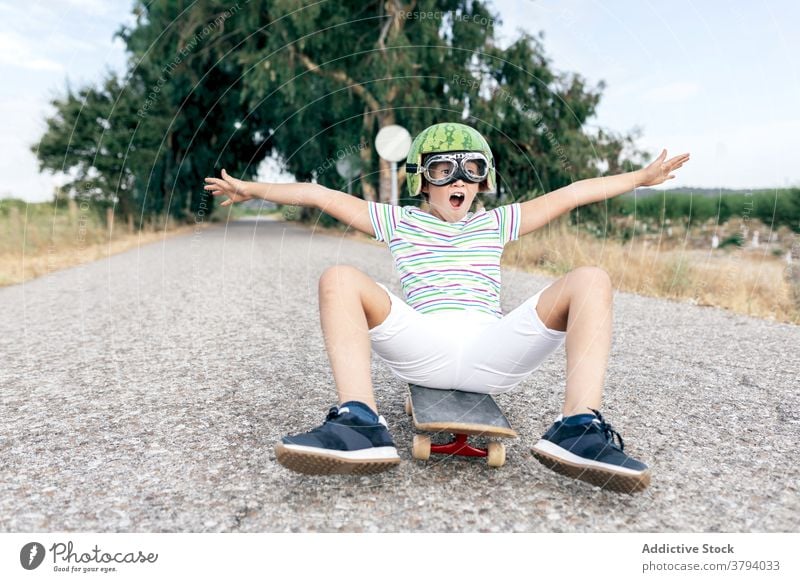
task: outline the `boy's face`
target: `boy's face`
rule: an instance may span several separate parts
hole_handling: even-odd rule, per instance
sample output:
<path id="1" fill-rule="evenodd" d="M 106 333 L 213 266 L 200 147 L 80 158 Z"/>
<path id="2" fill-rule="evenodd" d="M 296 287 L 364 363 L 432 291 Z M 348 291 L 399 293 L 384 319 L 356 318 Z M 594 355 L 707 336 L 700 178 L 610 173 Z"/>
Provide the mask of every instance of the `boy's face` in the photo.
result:
<path id="1" fill-rule="evenodd" d="M 430 208 L 430 213 L 441 220 L 448 222 L 458 222 L 466 216 L 480 188 L 484 183 L 476 183 L 464 180 L 460 178 L 449 184 L 438 186 L 431 184 L 423 178 L 421 191 L 428 194 L 428 201 Z M 437 169 L 434 164 L 430 169 L 432 174 L 436 175 Z"/>

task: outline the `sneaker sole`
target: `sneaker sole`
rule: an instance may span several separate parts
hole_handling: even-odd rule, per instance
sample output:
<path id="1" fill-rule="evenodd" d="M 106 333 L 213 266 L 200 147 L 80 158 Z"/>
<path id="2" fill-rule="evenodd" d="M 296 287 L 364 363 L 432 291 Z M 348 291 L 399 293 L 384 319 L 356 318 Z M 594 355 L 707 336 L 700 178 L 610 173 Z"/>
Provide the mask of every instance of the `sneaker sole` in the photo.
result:
<path id="1" fill-rule="evenodd" d="M 305 447 L 297 448 L 280 443 L 275 446 L 275 451 L 278 462 L 283 466 L 293 471 L 310 475 L 334 475 L 338 474 L 361 475 L 376 474 L 390 469 L 400 464 L 400 459 L 394 451 L 395 457 L 379 458 L 349 458 L 338 456 L 334 453 L 316 452 Z"/>
<path id="2" fill-rule="evenodd" d="M 532 449 L 532 453 L 537 460 L 548 468 L 560 474 L 592 484 L 606 490 L 629 494 L 640 492 L 650 485 L 650 471 L 637 471 L 613 466 L 595 461 L 591 461 L 587 464 L 582 463 L 579 457 L 547 440 L 541 439 Z"/>

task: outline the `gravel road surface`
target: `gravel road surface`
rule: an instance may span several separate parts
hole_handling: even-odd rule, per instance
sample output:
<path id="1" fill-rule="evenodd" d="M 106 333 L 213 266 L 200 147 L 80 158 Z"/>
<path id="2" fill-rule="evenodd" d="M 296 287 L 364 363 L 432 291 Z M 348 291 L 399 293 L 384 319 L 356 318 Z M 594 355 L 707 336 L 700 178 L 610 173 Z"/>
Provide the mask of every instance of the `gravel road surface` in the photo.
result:
<path id="1" fill-rule="evenodd" d="M 350 263 L 400 293 L 389 250 L 379 244 L 320 234 L 284 222 L 260 220 L 213 227 L 0 290 L 0 424 L 0 531 L 203 532 L 382 531 L 667 532 L 797 532 L 800 512 L 800 407 L 797 376 L 800 369 L 800 327 L 758 320 L 714 309 L 621 293 L 615 295 L 614 336 L 603 408 L 604 415 L 624 437 L 627 450 L 652 466 L 653 486 L 635 497 L 609 493 L 548 471 L 533 458 L 529 449 L 559 413 L 564 386 L 563 347 L 518 389 L 497 399 L 521 437 L 507 442 L 507 465 L 493 470 L 480 460 L 440 458 L 424 463 L 411 459 L 412 425 L 403 410 L 405 388 L 376 357 L 372 367 L 378 401 L 398 446 L 403 461 L 396 470 L 370 477 L 310 477 L 291 473 L 276 463 L 272 447 L 282 435 L 317 426 L 336 397 L 319 326 L 316 282 L 327 266 Z M 540 276 L 505 270 L 503 306 L 507 312 L 551 281 Z"/>

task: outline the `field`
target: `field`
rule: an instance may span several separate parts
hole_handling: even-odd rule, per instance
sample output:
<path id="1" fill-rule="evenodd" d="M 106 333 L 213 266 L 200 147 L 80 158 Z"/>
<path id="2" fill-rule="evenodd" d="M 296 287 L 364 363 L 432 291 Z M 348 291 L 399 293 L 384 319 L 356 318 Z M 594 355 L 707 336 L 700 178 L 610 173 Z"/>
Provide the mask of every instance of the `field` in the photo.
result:
<path id="1" fill-rule="evenodd" d="M 177 225 L 171 220 L 145 223 L 142 229 L 137 231 L 132 221 L 128 223 L 115 223 L 112 216 L 108 214 L 102 217 L 92 209 L 73 203 L 56 205 L 49 203 L 27 204 L 18 200 L 1 200 L 0 205 L 0 227 L 5 234 L 0 240 L 0 287 L 21 283 L 46 274 L 99 259 L 171 236 L 193 232 L 195 225 Z"/>
<path id="2" fill-rule="evenodd" d="M 794 290 L 788 276 L 787 250 L 800 244 L 800 236 L 783 226 L 774 232 L 758 221 L 744 221 L 735 217 L 720 226 L 709 222 L 689 228 L 667 218 L 663 224 L 636 222 L 630 217 L 619 217 L 607 224 L 605 232 L 587 225 L 580 229 L 559 221 L 508 245 L 503 256 L 503 266 L 558 277 L 581 265 L 599 266 L 608 271 L 617 290 L 728 309 L 737 313 L 789 323 L 800 324 L 800 289 Z M 7 235 L 0 239 L 0 286 L 17 284 L 48 273 L 102 258 L 174 235 L 189 233 L 214 221 L 230 219 L 253 212 L 247 208 L 220 209 L 208 220 L 197 225 L 177 225 L 171 219 L 145 223 L 139 231 L 132 222 L 118 223 L 109 212 L 104 216 L 74 203 L 55 205 L 51 203 L 29 204 L 4 199 L 0 203 L 0 226 Z M 312 228 L 341 234 L 341 230 L 320 221 Z M 711 235 L 716 233 L 720 246 L 712 249 Z M 761 240 L 754 246 L 752 236 L 757 230 Z M 367 237 L 350 231 L 348 236 Z"/>
<path id="3" fill-rule="evenodd" d="M 557 276 L 577 267 L 587 265 L 599 266 L 607 271 L 618 290 L 688 302 L 697 305 L 721 307 L 739 313 L 782 322 L 800 323 L 800 311 L 787 276 L 788 268 L 786 247 L 799 237 L 787 230 L 780 230 L 780 236 L 766 237 L 768 230 L 760 225 L 762 241 L 758 246 L 752 246 L 752 238 L 744 237 L 748 241 L 741 245 L 729 244 L 715 248 L 708 242 L 715 230 L 720 241 L 729 241 L 737 238 L 734 234 L 746 232 L 751 235 L 757 225 L 747 225 L 735 219 L 723 225 L 692 228 L 688 231 L 679 227 L 667 227 L 653 232 L 652 228 L 623 242 L 578 230 L 563 223 L 542 229 L 507 246 L 504 256 L 504 266 Z"/>

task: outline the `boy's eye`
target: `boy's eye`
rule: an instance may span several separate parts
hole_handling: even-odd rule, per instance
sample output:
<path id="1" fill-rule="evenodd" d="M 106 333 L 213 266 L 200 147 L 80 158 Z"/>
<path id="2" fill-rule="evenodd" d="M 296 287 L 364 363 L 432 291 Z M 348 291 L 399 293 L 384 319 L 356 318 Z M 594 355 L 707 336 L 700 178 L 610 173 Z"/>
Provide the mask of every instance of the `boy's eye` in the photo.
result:
<path id="1" fill-rule="evenodd" d="M 438 178 L 447 176 L 451 173 L 452 169 L 452 165 L 445 163 L 437 163 L 430 166 L 429 171 L 433 176 Z"/>

